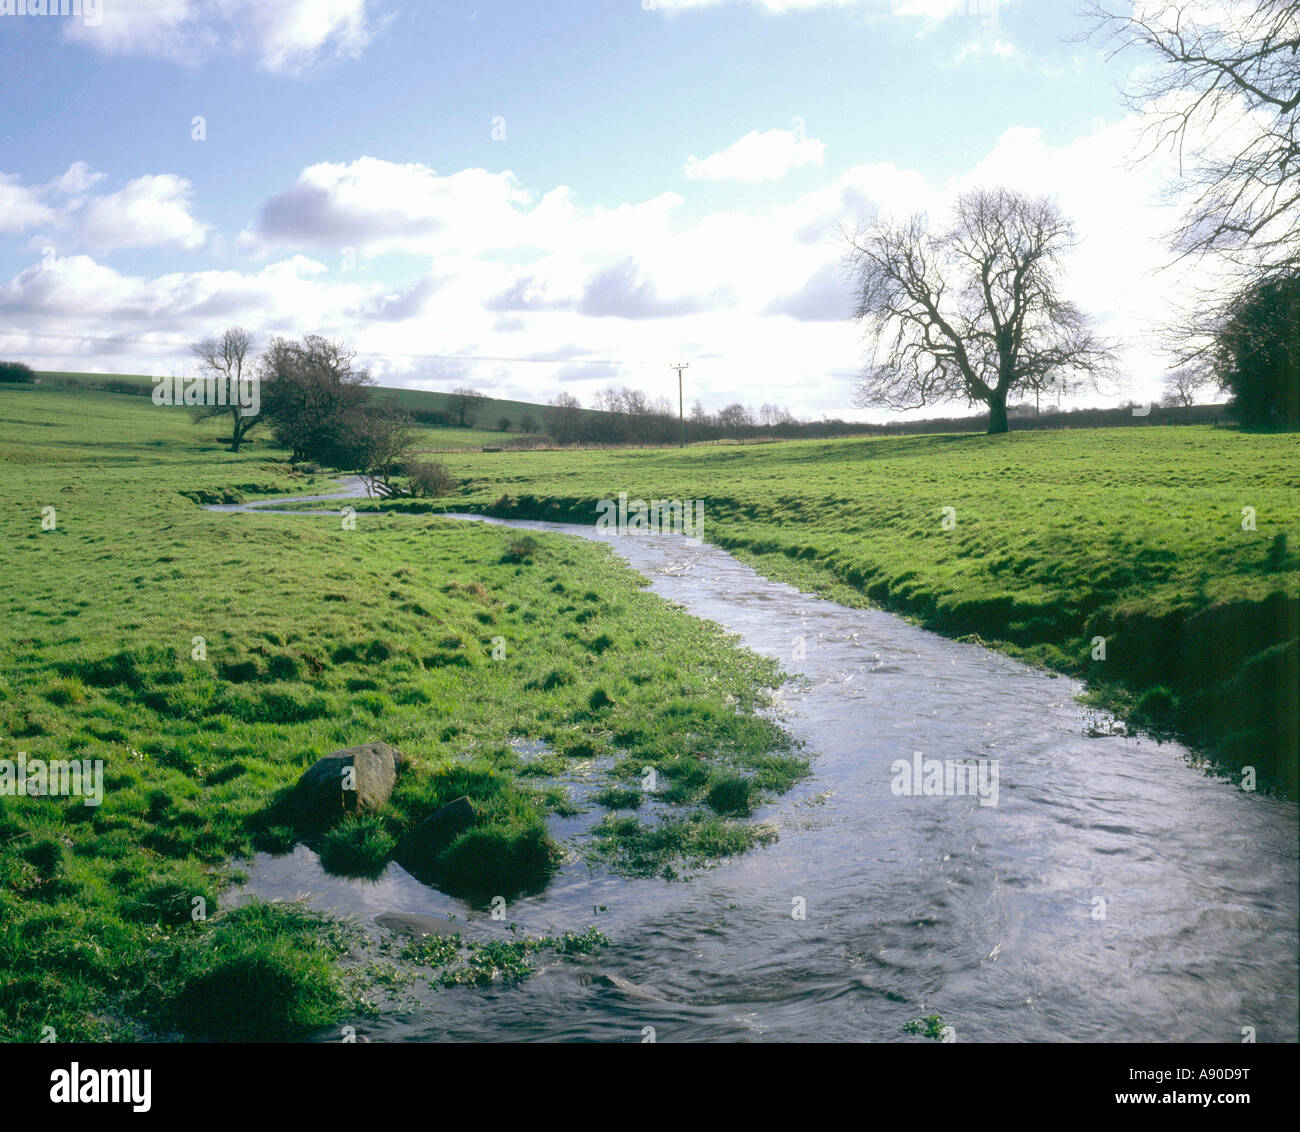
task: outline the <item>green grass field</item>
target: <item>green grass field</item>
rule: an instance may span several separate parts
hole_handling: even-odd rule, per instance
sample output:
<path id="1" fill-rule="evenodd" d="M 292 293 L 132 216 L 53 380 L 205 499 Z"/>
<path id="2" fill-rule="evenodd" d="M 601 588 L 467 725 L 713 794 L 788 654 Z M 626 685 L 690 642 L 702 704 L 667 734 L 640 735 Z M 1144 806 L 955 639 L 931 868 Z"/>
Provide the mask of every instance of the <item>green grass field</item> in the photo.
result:
<path id="1" fill-rule="evenodd" d="M 230 862 L 259 849 L 286 852 L 294 836 L 276 817 L 275 801 L 324 753 L 374 739 L 393 743 L 413 758 L 388 806 L 368 823 L 336 831 L 336 857 L 380 856 L 402 832 L 446 801 L 468 793 L 478 821 L 465 835 L 465 894 L 522 888 L 512 863 L 526 858 L 532 882 L 557 864 L 545 819 L 572 806 L 546 778 L 574 760 L 608 759 L 608 816 L 591 836 L 591 858 L 624 873 L 676 873 L 751 848 L 771 835 L 745 812 L 806 774 L 807 763 L 760 710 L 781 678 L 775 664 L 739 649 L 724 633 L 645 592 L 645 583 L 604 546 L 545 536 L 531 552 L 507 532 L 420 515 L 360 515 L 351 531 L 338 518 L 209 513 L 194 501 L 328 491 L 328 479 L 294 474 L 280 454 L 258 443 L 233 456 L 220 444 L 221 424 L 193 425 L 184 410 L 157 408 L 144 398 L 43 386 L 0 389 L 0 530 L 4 547 L 0 712 L 4 757 L 104 759 L 103 805 L 62 797 L 0 798 L 0 1037 L 36 1041 L 49 1026 L 60 1041 L 149 1035 L 293 1037 L 346 1016 L 361 1001 L 337 960 L 351 946 L 329 925 L 281 905 L 222 910 Z M 619 809 L 648 765 L 660 772 L 667 815 L 655 839 Z M 545 756 L 526 763 L 510 740 L 541 740 Z M 206 901 L 207 919 L 191 918 L 196 896 Z M 504 862 L 493 876 L 481 876 L 482 861 Z"/>
<path id="2" fill-rule="evenodd" d="M 1156 734 L 1177 733 L 1227 766 L 1253 765 L 1262 777 L 1295 793 L 1297 756 L 1297 638 L 1300 626 L 1300 438 L 1191 426 L 789 442 L 748 447 L 623 452 L 503 453 L 445 460 L 462 479 L 461 495 L 443 505 L 498 514 L 595 522 L 597 501 L 627 490 L 631 498 L 703 499 L 705 539 L 731 550 L 766 574 L 853 605 L 878 604 L 951 636 L 973 635 L 1001 649 L 1086 679 L 1098 698 Z"/>
<path id="3" fill-rule="evenodd" d="M 421 446 L 428 449 L 437 448 L 496 446 L 523 435 L 524 416 L 531 416 L 538 430 L 546 431 L 551 411 L 548 406 L 508 399 L 485 397 L 476 402 L 473 427 L 430 427 L 422 429 Z M 114 385 L 142 390 L 152 390 L 154 378 L 146 374 L 101 374 L 66 371 L 42 371 L 38 375 L 43 384 L 91 390 Z M 436 391 L 376 386 L 371 391 L 376 402 L 387 404 L 407 413 L 452 411 L 454 399 L 451 394 Z M 505 417 L 511 424 L 506 430 L 500 430 L 498 421 Z M 608 415 L 595 410 L 581 410 L 583 415 Z"/>

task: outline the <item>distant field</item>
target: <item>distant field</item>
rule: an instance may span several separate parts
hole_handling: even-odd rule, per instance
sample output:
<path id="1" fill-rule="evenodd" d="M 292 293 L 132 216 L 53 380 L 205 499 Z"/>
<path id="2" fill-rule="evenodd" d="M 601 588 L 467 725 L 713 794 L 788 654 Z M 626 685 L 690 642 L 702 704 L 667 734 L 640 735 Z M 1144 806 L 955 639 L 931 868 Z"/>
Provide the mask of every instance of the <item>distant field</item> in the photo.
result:
<path id="1" fill-rule="evenodd" d="M 1181 427 L 785 442 L 744 448 L 501 454 L 446 458 L 464 485 L 453 505 L 495 514 L 596 521 L 596 502 L 625 490 L 631 498 L 704 499 L 706 539 L 737 553 L 767 574 L 855 605 L 877 603 L 949 635 L 973 635 L 1032 660 L 1085 678 L 1104 700 L 1156 731 L 1172 728 L 1233 766 L 1249 764 L 1296 789 L 1300 563 L 1300 437 Z M 1253 508 L 1255 530 L 1243 530 L 1244 508 Z M 1105 659 L 1093 659 L 1096 637 L 1105 637 Z M 943 529 L 944 508 L 953 508 L 954 530 Z"/>
<path id="2" fill-rule="evenodd" d="M 509 894 L 543 881 L 559 855 L 545 828 L 548 815 L 575 812 L 563 789 L 548 782 L 573 760 L 609 759 L 608 785 L 590 842 L 593 865 L 633 874 L 675 875 L 771 840 L 769 830 L 746 816 L 763 800 L 787 790 L 807 769 L 788 736 L 759 711 L 782 678 L 775 663 L 739 649 L 726 634 L 644 591 L 645 582 L 601 545 L 545 536 L 512 551 L 510 533 L 426 516 L 361 516 L 354 531 L 332 518 L 205 512 L 195 500 L 329 491 L 329 477 L 292 474 L 283 454 L 256 444 L 233 456 L 218 441 L 223 428 L 140 398 L 74 389 L 0 386 L 0 600 L 6 613 L 0 631 L 0 757 L 104 759 L 103 805 L 88 808 L 79 797 L 0 797 L 0 1039 L 38 1041 L 47 1025 L 63 1040 L 161 1036 L 293 1039 L 363 1010 L 364 971 L 335 964 L 356 943 L 279 904 L 222 909 L 228 862 L 259 849 L 283 854 L 295 840 L 272 804 L 314 760 L 335 749 L 383 739 L 412 756 L 390 803 L 370 821 L 332 830 L 334 850 L 382 867 L 395 839 L 444 802 L 468 794 L 478 823 L 446 850 L 449 887 L 476 903 L 482 886 Z M 643 767 L 655 766 L 665 785 L 653 830 L 637 816 Z M 511 739 L 543 744 L 542 756 L 526 764 Z M 195 898 L 206 901 L 207 919 L 191 918 Z"/>
<path id="3" fill-rule="evenodd" d="M 429 446 L 494 446 L 523 435 L 523 418 L 530 415 L 535 423 L 534 431 L 546 431 L 551 411 L 549 406 L 512 400 L 486 397 L 476 401 L 473 428 L 435 428 L 428 430 L 436 439 L 429 440 Z M 372 395 L 377 402 L 388 403 L 410 413 L 453 411 L 453 397 L 450 393 L 381 386 L 373 386 Z M 155 380 L 152 376 L 131 374 L 106 374 L 54 371 L 43 371 L 38 374 L 44 384 L 63 384 L 88 388 L 97 388 L 118 383 L 140 389 L 151 388 Z M 509 427 L 503 431 L 498 426 L 502 417 L 510 421 Z M 607 415 L 594 410 L 581 410 L 584 415 Z"/>

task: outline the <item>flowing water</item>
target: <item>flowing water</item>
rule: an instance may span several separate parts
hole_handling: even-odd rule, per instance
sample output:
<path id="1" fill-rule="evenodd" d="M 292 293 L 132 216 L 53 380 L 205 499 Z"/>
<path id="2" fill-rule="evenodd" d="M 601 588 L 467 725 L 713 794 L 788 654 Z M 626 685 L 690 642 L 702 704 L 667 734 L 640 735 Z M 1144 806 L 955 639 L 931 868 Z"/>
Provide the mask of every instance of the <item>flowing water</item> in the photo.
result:
<path id="1" fill-rule="evenodd" d="M 894 1041 L 908 1020 L 939 1011 L 961 1041 L 1241 1041 L 1246 1027 L 1261 1041 L 1297 1041 L 1298 869 L 1296 805 L 1243 791 L 1194 769 L 1182 747 L 1116 735 L 1072 698 L 1080 687 L 977 646 L 950 641 L 883 612 L 848 608 L 765 579 L 721 550 L 670 534 L 615 537 L 566 523 L 482 521 L 606 541 L 653 583 L 654 592 L 738 633 L 749 649 L 777 658 L 797 679 L 783 688 L 779 713 L 813 758 L 813 777 L 755 815 L 779 828 L 779 842 L 682 882 L 612 877 L 571 862 L 540 895 L 511 902 L 508 919 L 530 933 L 599 926 L 614 942 L 596 955 L 554 960 L 522 984 L 422 992 L 424 1006 L 356 1024 L 369 1040 L 647 1040 L 744 1040 Z M 302 846 L 286 857 L 255 859 L 244 893 L 269 898 L 307 897 L 313 905 L 365 921 L 385 912 L 469 915 L 470 910 L 391 865 L 377 883 L 332 878 Z M 895 760 L 912 761 L 980 759 L 986 794 L 898 794 Z M 556 824 L 557 835 L 571 841 L 600 816 L 598 811 Z M 508 933 L 478 913 L 466 929 L 483 937 Z M 575 798 L 589 787 L 588 767 L 571 774 Z"/>

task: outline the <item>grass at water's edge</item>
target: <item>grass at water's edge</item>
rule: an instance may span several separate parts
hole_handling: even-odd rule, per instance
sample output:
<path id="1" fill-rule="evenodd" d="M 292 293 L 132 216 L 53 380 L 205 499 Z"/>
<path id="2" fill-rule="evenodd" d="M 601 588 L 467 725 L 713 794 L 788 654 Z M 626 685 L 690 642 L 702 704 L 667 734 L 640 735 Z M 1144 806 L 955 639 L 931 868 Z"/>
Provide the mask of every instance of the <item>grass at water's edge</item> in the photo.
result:
<path id="1" fill-rule="evenodd" d="M 755 805 L 790 788 L 809 764 L 764 710 L 782 677 L 777 664 L 739 648 L 729 635 L 646 592 L 646 582 L 603 546 L 544 535 L 518 555 L 508 532 L 418 516 L 361 516 L 351 530 L 339 518 L 209 513 L 196 502 L 236 490 L 247 497 L 319 492 L 329 484 L 292 474 L 280 454 L 255 445 L 233 457 L 217 443 L 217 430 L 137 398 L 68 391 L 0 390 L 7 431 L 0 449 L 0 596 L 7 613 L 0 639 L 0 725 L 8 758 L 103 760 L 103 803 L 62 796 L 0 797 L 0 1039 L 27 1041 L 166 1037 L 295 1039 L 360 1010 L 363 973 L 344 961 L 353 945 L 338 926 L 286 905 L 223 906 L 231 861 L 292 846 L 296 831 L 267 816 L 306 767 L 332 750 L 377 739 L 411 756 L 390 802 L 365 823 L 338 830 L 330 851 L 345 864 L 387 853 L 400 835 L 448 800 L 469 795 L 477 821 L 448 851 L 468 904 L 546 883 L 561 859 L 546 822 L 573 804 L 549 779 L 581 765 L 605 777 L 611 816 L 654 768 L 665 834 L 649 836 L 656 817 L 599 822 L 590 855 L 623 873 L 670 875 L 764 843 L 770 831 L 733 807 L 741 794 Z M 523 972 L 524 945 L 488 954 L 506 975 Z M 509 871 L 526 856 L 527 876 Z M 484 860 L 504 867 L 483 877 Z"/>

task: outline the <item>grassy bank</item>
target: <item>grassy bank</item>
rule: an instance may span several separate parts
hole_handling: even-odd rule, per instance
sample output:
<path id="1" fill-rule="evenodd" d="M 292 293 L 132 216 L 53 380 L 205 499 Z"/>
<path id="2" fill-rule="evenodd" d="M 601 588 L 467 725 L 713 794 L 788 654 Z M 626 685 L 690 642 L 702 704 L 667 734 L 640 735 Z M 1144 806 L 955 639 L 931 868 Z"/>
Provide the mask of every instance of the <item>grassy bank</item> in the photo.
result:
<path id="1" fill-rule="evenodd" d="M 348 867 L 383 861 L 398 836 L 447 800 L 469 794 L 477 821 L 452 848 L 450 870 L 469 900 L 543 885 L 559 859 L 545 822 L 572 804 L 547 778 L 577 759 L 607 767 L 609 814 L 591 840 L 591 856 L 627 873 L 668 872 L 745 850 L 769 835 L 745 815 L 806 773 L 787 736 L 758 712 L 781 677 L 773 663 L 738 649 L 727 635 L 644 592 L 645 582 L 604 547 L 555 537 L 517 546 L 509 533 L 423 516 L 360 515 L 353 531 L 334 518 L 209 513 L 194 500 L 322 491 L 325 480 L 293 475 L 280 454 L 256 445 L 234 457 L 219 445 L 220 424 L 195 428 L 185 413 L 110 393 L 0 388 L 0 538 L 3 542 L 0 720 L 8 757 L 104 759 L 106 792 L 99 807 L 72 796 L 0 799 L 0 1037 L 35 1041 L 49 1025 L 61 1041 L 147 1034 L 291 1037 L 342 1018 L 356 1004 L 337 961 L 350 944 L 311 916 L 273 905 L 223 910 L 227 863 L 259 849 L 287 851 L 295 832 L 277 820 L 275 804 L 309 764 L 334 749 L 380 739 L 412 757 L 389 804 L 365 824 L 335 831 L 331 852 Z M 658 770 L 666 812 L 655 837 L 620 810 L 648 767 Z M 522 758 L 516 739 L 544 743 L 541 758 Z"/>
<path id="2" fill-rule="evenodd" d="M 1297 792 L 1297 637 L 1300 632 L 1300 438 L 1193 427 L 793 442 L 746 448 L 600 453 L 507 453 L 447 459 L 462 481 L 461 494 L 446 505 L 496 514 L 595 522 L 597 501 L 627 491 L 631 498 L 704 499 L 706 537 L 773 576 L 851 605 L 878 604 L 945 634 L 977 636 L 995 647 L 1085 679 L 1099 699 L 1156 734 L 1178 734 L 1228 767 L 1255 766 L 1262 781 Z"/>

